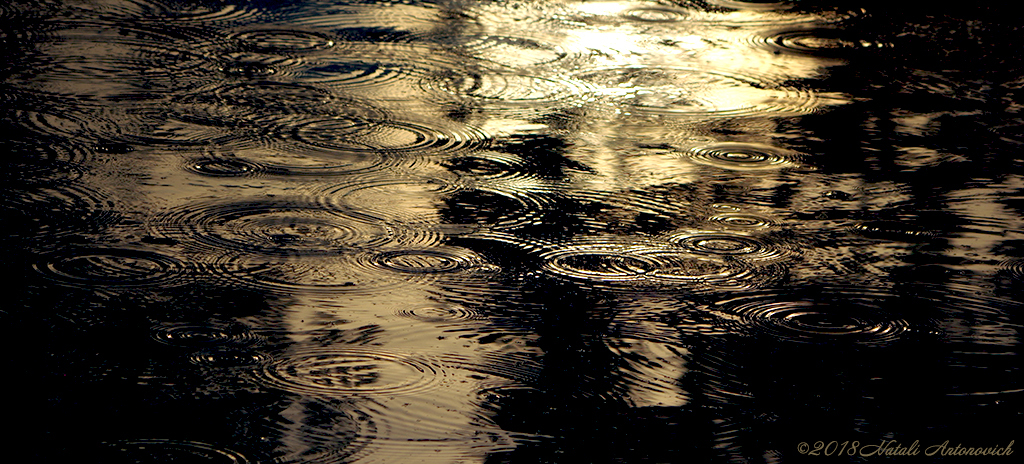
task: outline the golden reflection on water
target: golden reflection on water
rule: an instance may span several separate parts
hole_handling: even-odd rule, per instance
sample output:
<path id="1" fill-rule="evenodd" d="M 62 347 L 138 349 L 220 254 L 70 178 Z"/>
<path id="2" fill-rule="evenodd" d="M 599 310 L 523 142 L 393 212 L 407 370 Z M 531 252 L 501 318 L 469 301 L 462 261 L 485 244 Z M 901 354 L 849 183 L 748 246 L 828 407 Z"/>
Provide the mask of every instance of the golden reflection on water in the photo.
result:
<path id="1" fill-rule="evenodd" d="M 275 452 L 292 458 L 322 454 L 331 444 L 310 443 L 310 425 L 318 422 L 310 409 L 309 397 L 341 397 L 349 400 L 334 407 L 349 417 L 362 417 L 359 446 L 336 450 L 359 462 L 385 462 L 411 455 L 421 462 L 484 462 L 491 453 L 514 450 L 516 444 L 528 438 L 526 434 L 511 435 L 492 422 L 488 409 L 481 409 L 481 391 L 524 386 L 518 381 L 491 373 L 503 371 L 491 363 L 517 345 L 516 355 L 540 355 L 527 349 L 533 336 L 526 332 L 500 343 L 483 344 L 459 335 L 485 333 L 489 330 L 486 320 L 460 320 L 426 288 L 405 287 L 398 292 L 345 298 L 303 298 L 287 307 L 286 329 L 294 344 L 278 358 L 281 365 L 292 365 L 290 360 L 319 359 L 320 366 L 291 373 L 285 368 L 277 372 L 287 387 L 305 393 L 287 407 L 292 425 L 281 429 L 283 447 Z M 412 367 L 398 362 L 421 359 L 423 363 Z M 371 358 L 381 353 L 397 354 L 395 358 Z M 350 334 L 329 339 L 332 334 Z"/>
<path id="2" fill-rule="evenodd" d="M 821 15 L 756 10 L 707 12 L 632 2 L 561 2 L 546 4 L 531 16 L 478 14 L 480 33 L 532 38 L 558 49 L 585 56 L 585 61 L 569 59 L 515 71 L 533 77 L 584 82 L 558 111 L 574 108 L 573 129 L 565 131 L 556 126 L 539 127 L 530 121 L 500 118 L 500 99 L 494 101 L 494 115 L 487 113 L 491 100 L 477 101 L 485 110 L 470 122 L 499 134 L 526 134 L 540 130 L 553 130 L 578 145 L 566 155 L 595 169 L 596 177 L 589 179 L 585 188 L 613 191 L 625 184 L 645 186 L 692 182 L 695 170 L 673 153 L 709 143 L 737 141 L 775 145 L 775 118 L 805 114 L 850 101 L 845 95 L 802 88 L 799 81 L 817 78 L 842 61 L 802 53 L 780 53 L 763 42 L 780 28 L 812 29 L 826 27 L 838 18 Z M 703 126 L 725 120 L 739 133 L 735 140 L 706 137 Z M 482 59 L 500 62 L 513 58 L 492 55 L 500 50 L 489 49 Z M 564 20 L 555 27 L 545 28 L 540 16 Z M 652 144 L 660 149 L 643 148 Z"/>
<path id="3" fill-rule="evenodd" d="M 454 27 L 452 12 L 398 4 L 359 12 L 336 11 L 293 21 L 293 25 L 325 30 L 357 26 L 393 28 L 414 35 L 409 46 L 364 43 L 352 48 L 353 57 L 395 67 L 396 78 L 377 85 L 342 88 L 344 93 L 404 117 L 416 113 L 418 120 L 444 120 L 446 109 L 415 80 L 428 78 L 436 71 L 400 71 L 405 64 L 445 67 L 467 61 L 486 75 L 492 65 L 507 83 L 486 98 L 452 94 L 453 102 L 466 98 L 477 108 L 462 121 L 498 138 L 554 132 L 570 143 L 566 157 L 587 167 L 592 173 L 565 186 L 525 179 L 500 188 L 523 191 L 610 194 L 661 186 L 699 183 L 708 176 L 728 172 L 741 187 L 770 190 L 782 183 L 784 167 L 745 169 L 725 161 L 705 163 L 688 160 L 688 149 L 738 141 L 749 147 L 774 147 L 775 118 L 805 114 L 848 101 L 845 96 L 801 88 L 799 81 L 817 78 L 837 62 L 806 54 L 777 53 L 760 42 L 762 36 L 784 26 L 825 27 L 832 17 L 757 10 L 711 13 L 632 2 L 551 2 L 525 9 L 526 18 L 500 4 L 473 4 L 465 13 L 466 27 Z M 420 462 L 483 462 L 493 453 L 513 449 L 526 435 L 513 437 L 492 422 L 493 411 L 481 407 L 480 391 L 521 386 L 521 380 L 480 373 L 508 371 L 494 360 L 516 356 L 542 362 L 544 353 L 534 347 L 536 334 L 512 331 L 498 343 L 480 343 L 463 335 L 492 331 L 484 319 L 441 322 L 396 316 L 401 309 L 432 308 L 451 291 L 447 278 L 404 283 L 401 272 L 356 269 L 394 283 L 381 292 L 359 292 L 358 284 L 350 291 L 337 280 L 328 281 L 341 295 L 293 289 L 278 326 L 267 328 L 287 334 L 291 345 L 277 354 L 266 375 L 272 385 L 300 394 L 279 414 L 290 422 L 279 428 L 281 447 L 274 453 L 292 459 L 317 455 L 319 443 L 310 443 L 312 412 L 309 397 L 351 397 L 339 407 L 350 417 L 366 415 L 373 424 L 372 439 L 348 459 L 370 462 L 399 455 L 415 455 Z M 196 183 L 171 166 L 151 163 L 152 177 L 161 180 L 145 190 L 152 204 L 171 204 L 221 196 L 225 186 L 249 191 L 253 201 L 328 192 L 328 203 L 396 227 L 446 231 L 443 209 L 452 190 L 416 180 L 444 174 L 438 166 L 446 154 L 412 164 L 399 163 L 392 174 L 355 179 L 354 187 L 322 187 L 327 179 L 314 183 L 271 178 L 216 179 Z M 629 333 L 605 338 L 604 345 L 620 361 L 613 369 L 618 382 L 607 392 L 591 392 L 636 408 L 676 408 L 688 405 L 694 393 L 683 388 L 691 356 L 672 327 L 642 321 L 631 324 Z M 448 34 L 468 32 L 484 47 L 430 46 L 432 34 Z M 550 92 L 551 100 L 507 101 L 501 96 L 534 95 L 537 82 L 563 85 L 567 93 Z M 708 136 L 701 125 L 724 121 L 738 134 L 734 140 Z M 273 144 L 235 150 L 254 161 L 275 159 Z M 345 43 L 311 55 L 306 59 L 327 64 L 346 55 Z M 313 263 L 321 276 L 352 275 L 351 268 L 332 268 L 329 260 Z M 551 125 L 551 116 L 571 111 L 571 130 Z M 487 275 L 469 277 L 479 289 L 489 285 Z M 295 281 L 316 287 L 319 277 L 301 276 Z M 620 204 L 626 214 L 635 206 L 627 196 Z M 377 49 L 362 59 L 358 48 Z M 374 352 L 389 353 L 390 358 L 367 357 Z M 420 375 L 439 377 L 420 385 Z M 331 137 L 330 131 L 316 134 L 320 141 Z M 627 236 L 617 250 L 632 247 Z M 615 253 L 610 243 L 602 250 Z"/>

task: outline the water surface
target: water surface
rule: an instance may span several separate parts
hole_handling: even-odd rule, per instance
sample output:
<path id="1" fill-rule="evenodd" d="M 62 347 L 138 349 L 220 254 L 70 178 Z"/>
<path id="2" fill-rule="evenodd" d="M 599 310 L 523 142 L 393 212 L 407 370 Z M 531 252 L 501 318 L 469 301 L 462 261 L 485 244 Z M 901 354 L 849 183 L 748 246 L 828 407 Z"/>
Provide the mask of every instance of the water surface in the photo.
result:
<path id="1" fill-rule="evenodd" d="M 1001 448 L 1022 437 L 1021 284 L 1024 279 L 1024 64 L 1016 47 L 1022 28 L 998 9 L 967 5 L 897 6 L 871 0 L 850 4 L 743 1 L 332 1 L 17 0 L 0 6 L 0 123 L 3 127 L 0 260 L 8 271 L 0 311 L 10 432 L 4 454 L 44 462 L 398 463 L 804 462 L 805 444 L 885 443 Z M 823 456 L 858 463 L 886 456 Z"/>

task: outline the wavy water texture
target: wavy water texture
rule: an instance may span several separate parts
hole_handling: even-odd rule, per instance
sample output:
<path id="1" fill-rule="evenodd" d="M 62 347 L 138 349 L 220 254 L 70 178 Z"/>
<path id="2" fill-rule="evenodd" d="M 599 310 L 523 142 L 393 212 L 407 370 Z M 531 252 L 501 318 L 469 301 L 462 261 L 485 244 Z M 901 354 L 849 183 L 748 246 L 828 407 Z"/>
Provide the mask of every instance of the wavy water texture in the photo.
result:
<path id="1" fill-rule="evenodd" d="M 738 324 L 753 335 L 762 335 L 786 342 L 831 345 L 842 343 L 852 343 L 870 346 L 882 346 L 897 340 L 912 329 L 928 332 L 928 326 L 917 327 L 883 303 L 887 299 L 898 299 L 897 295 L 880 292 L 858 292 L 853 289 L 837 288 L 812 300 L 787 300 L 772 292 L 716 302 L 714 307 L 717 315 L 721 316 L 725 324 Z M 931 323 L 925 319 L 922 324 Z"/>
<path id="2" fill-rule="evenodd" d="M 120 287 L 168 287 L 183 284 L 189 273 L 189 269 L 175 258 L 148 251 L 128 249 L 83 248 L 47 256 L 33 266 L 36 271 L 59 284 L 75 287 L 95 288 Z"/>
<path id="3" fill-rule="evenodd" d="M 431 463 L 800 462 L 800 441 L 881 439 L 1005 447 L 1021 417 L 1021 282 L 1024 278 L 1024 118 L 1021 27 L 1007 9 L 968 4 L 908 5 L 865 0 L 844 5 L 763 0 L 291 0 L 16 0 L 0 3 L 0 263 L 5 270 L 0 354 L 12 427 L 0 462 Z"/>
<path id="4" fill-rule="evenodd" d="M 253 202 L 193 204 L 155 219 L 153 227 L 156 236 L 180 242 L 191 241 L 212 250 L 233 250 L 237 252 L 284 256 L 336 255 L 348 251 L 374 249 L 392 243 L 402 243 L 395 230 L 382 223 L 376 223 L 360 217 L 325 211 L 312 204 L 299 201 L 251 201 Z"/>
<path id="5" fill-rule="evenodd" d="M 208 462 L 231 464 L 245 464 L 251 462 L 244 454 L 225 448 L 221 448 L 207 443 L 192 441 L 182 441 L 163 439 L 143 439 L 141 440 L 129 440 L 107 444 L 107 448 L 99 455 L 109 459 L 128 462 L 132 461 L 161 460 L 200 460 Z"/>

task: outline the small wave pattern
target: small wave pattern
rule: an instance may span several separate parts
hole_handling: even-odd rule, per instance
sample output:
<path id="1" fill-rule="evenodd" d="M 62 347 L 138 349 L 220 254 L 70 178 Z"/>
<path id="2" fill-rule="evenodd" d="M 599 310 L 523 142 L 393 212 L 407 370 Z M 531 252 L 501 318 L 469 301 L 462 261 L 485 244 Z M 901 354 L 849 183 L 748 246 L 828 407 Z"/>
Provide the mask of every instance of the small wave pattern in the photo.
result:
<path id="1" fill-rule="evenodd" d="M 867 237 L 886 240 L 907 241 L 926 241 L 932 239 L 939 233 L 934 230 L 930 230 L 907 221 L 891 220 L 875 220 L 859 222 L 849 227 L 850 231 L 859 235 Z"/>
<path id="2" fill-rule="evenodd" d="M 253 177 L 271 171 L 265 166 L 248 160 L 232 157 L 214 157 L 213 156 L 189 159 L 185 164 L 185 169 L 190 172 L 204 176 L 213 177 Z"/>
<path id="3" fill-rule="evenodd" d="M 678 67 L 633 66 L 584 71 L 575 77 L 596 87 L 595 97 L 618 113 L 707 118 L 768 117 L 796 116 L 813 112 L 819 107 L 841 101 L 838 96 L 820 94 L 763 76 L 751 76 L 730 72 Z"/>
<path id="4" fill-rule="evenodd" d="M 542 269 L 557 277 L 586 282 L 599 286 L 659 285 L 706 291 L 747 289 L 763 286 L 785 275 L 785 268 L 775 263 L 748 263 L 737 260 L 692 253 L 668 243 L 637 244 L 599 240 L 570 244 L 542 252 L 540 256 Z"/>
<path id="5" fill-rule="evenodd" d="M 624 18 L 634 21 L 646 23 L 666 23 L 682 21 L 694 16 L 692 11 L 680 8 L 675 8 L 652 6 L 654 7 L 635 7 L 624 10 L 621 14 Z"/>
<path id="6" fill-rule="evenodd" d="M 765 171 L 785 169 L 800 166 L 802 157 L 799 153 L 789 150 L 764 144 L 732 142 L 733 143 L 718 143 L 695 147 L 681 154 L 686 158 L 695 163 L 733 171 Z"/>
<path id="7" fill-rule="evenodd" d="M 707 218 L 709 222 L 725 229 L 740 231 L 752 231 L 767 230 L 776 226 L 777 222 L 773 218 L 753 212 L 745 211 L 737 206 L 726 204 L 716 204 L 711 206 L 716 211 Z"/>
<path id="8" fill-rule="evenodd" d="M 122 248 L 83 247 L 79 249 L 68 250 L 44 256 L 32 266 L 34 270 L 49 280 L 64 286 L 87 289 L 96 288 L 137 288 L 141 287 L 162 288 L 179 285 L 186 283 L 189 270 L 187 266 L 176 258 L 151 251 Z"/>
<path id="9" fill-rule="evenodd" d="M 179 119 L 217 127 L 242 127 L 256 123 L 269 123 L 289 115 L 325 115 L 336 114 L 340 116 L 377 118 L 386 117 L 385 112 L 364 101 L 336 94 L 321 88 L 293 83 L 259 80 L 236 83 L 227 81 L 211 85 L 183 96 L 174 102 L 172 108 Z"/>
<path id="10" fill-rule="evenodd" d="M 33 134 L 27 130 L 20 137 L 8 139 L 5 144 L 8 155 L 2 162 L 3 169 L 0 175 L 0 181 L 9 186 L 30 185 L 34 186 L 62 184 L 77 180 L 84 175 L 85 168 L 83 164 L 91 155 L 91 150 L 85 145 L 70 140 L 61 136 L 47 136 L 43 134 Z"/>
<path id="11" fill-rule="evenodd" d="M 240 255 L 236 253 L 229 253 L 210 258 L 207 265 L 213 274 L 228 285 L 282 294 L 325 294 L 375 292 L 398 287 L 400 282 L 392 276 L 368 269 L 365 263 L 368 259 L 364 253 L 348 254 L 336 257 L 324 256 L 282 257 Z M 417 282 L 405 281 L 406 286 Z"/>
<path id="12" fill-rule="evenodd" d="M 273 361 L 272 357 L 266 353 L 252 352 L 224 347 L 204 349 L 191 354 L 187 358 L 190 363 L 201 368 L 214 370 L 247 371 L 264 366 Z"/>
<path id="13" fill-rule="evenodd" d="M 366 408 L 364 404 L 345 399 L 307 398 L 300 402 L 277 404 L 257 410 L 240 424 L 238 435 L 244 437 L 286 436 L 298 432 L 300 439 L 280 441 L 261 455 L 267 461 L 281 464 L 300 463 L 336 463 L 349 462 L 370 443 L 379 438 L 379 426 L 373 415 L 373 411 Z"/>
<path id="14" fill-rule="evenodd" d="M 288 142 L 322 150 L 345 151 L 346 147 L 361 147 L 370 150 L 356 138 L 373 136 L 374 130 L 392 119 L 391 114 L 370 102 L 311 86 L 296 83 L 271 81 L 261 77 L 241 82 L 220 79 L 215 83 L 180 97 L 168 105 L 168 111 L 147 116 L 157 128 L 149 133 L 134 135 L 131 139 L 140 143 L 186 145 L 207 148 L 212 146 L 235 147 L 250 145 L 273 145 Z M 240 72 L 247 66 L 256 66 L 250 63 L 239 68 Z M 348 141 L 331 144 L 326 141 Z"/>
<path id="15" fill-rule="evenodd" d="M 247 464 L 251 462 L 244 454 L 208 443 L 165 439 L 143 439 L 139 440 L 128 440 L 106 443 L 100 454 L 113 462 L 201 462 L 213 464 Z M 105 459 L 96 462 L 110 462 Z"/>
<path id="16" fill-rule="evenodd" d="M 751 261 L 779 261 L 787 258 L 791 253 L 786 249 L 763 237 L 724 232 L 686 232 L 669 234 L 665 239 L 690 253 L 707 256 L 730 257 Z"/>
<path id="17" fill-rule="evenodd" d="M 460 227 L 467 230 L 489 229 L 496 230 L 507 230 L 544 224 L 544 215 L 556 209 L 552 196 L 521 188 L 501 186 L 497 188 L 490 188 L 486 185 L 482 185 L 477 188 L 460 190 L 449 197 L 443 212 L 446 222 L 452 224 L 453 232 Z"/>
<path id="18" fill-rule="evenodd" d="M 512 183 L 517 181 L 524 182 L 539 180 L 539 174 L 533 172 L 529 163 L 518 155 L 499 152 L 485 151 L 479 151 L 447 160 L 443 165 L 451 171 L 465 178 Z"/>
<path id="19" fill-rule="evenodd" d="M 336 117 L 326 117 L 307 120 L 293 127 L 291 131 L 294 140 L 316 147 L 340 151 L 359 152 L 365 151 L 378 152 L 429 154 L 448 154 L 485 148 L 490 144 L 490 136 L 482 130 L 473 127 L 450 122 L 439 121 L 406 121 Z"/>
<path id="20" fill-rule="evenodd" d="M 690 394 L 682 389 L 679 384 L 680 379 L 685 371 L 690 357 L 687 348 L 669 343 L 660 343 L 650 339 L 617 337 L 605 340 L 609 351 L 619 358 L 617 374 L 613 391 L 628 404 L 632 407 L 678 407 L 686 405 L 691 401 Z"/>
<path id="21" fill-rule="evenodd" d="M 396 315 L 403 317 L 430 323 L 460 323 L 484 318 L 480 311 L 460 305 L 450 304 L 438 304 L 436 305 L 424 306 L 408 308 L 403 308 L 395 311 Z"/>
<path id="22" fill-rule="evenodd" d="M 786 2 L 779 2 L 771 0 L 706 0 L 709 5 L 731 9 L 740 10 L 782 10 L 791 8 L 793 4 Z"/>
<path id="23" fill-rule="evenodd" d="M 1015 281 L 1019 281 L 1024 280 L 1024 259 L 1016 258 L 1003 261 L 1000 265 L 1000 269 L 1011 277 Z"/>
<path id="24" fill-rule="evenodd" d="M 326 209 L 345 211 L 354 210 L 362 216 L 390 224 L 414 225 L 420 228 L 426 228 L 441 222 L 439 210 L 445 199 L 460 190 L 460 185 L 442 178 L 422 177 L 417 179 L 397 178 L 368 179 L 331 186 L 316 194 L 317 201 Z"/>
<path id="25" fill-rule="evenodd" d="M 440 104 L 451 104 L 480 109 L 510 117 L 535 118 L 544 116 L 556 110 L 578 106 L 590 99 L 595 87 L 587 82 L 569 77 L 542 74 L 532 75 L 505 70 L 463 69 L 444 68 L 423 73 L 418 86 Z"/>
<path id="26" fill-rule="evenodd" d="M 578 61 L 585 52 L 566 50 L 560 45 L 549 43 L 543 40 L 523 36 L 481 35 L 461 35 L 431 37 L 432 41 L 439 44 L 447 50 L 457 54 L 463 54 L 514 70 L 536 66 L 551 66 L 556 63 L 565 64 L 566 61 Z"/>
<path id="27" fill-rule="evenodd" d="M 405 274 L 436 274 L 457 272 L 472 269 L 489 269 L 493 266 L 485 263 L 476 255 L 468 250 L 448 247 L 436 247 L 432 248 L 395 250 L 379 252 L 372 260 L 372 264 L 378 268 Z"/>
<path id="28" fill-rule="evenodd" d="M 255 256 L 230 253 L 214 257 L 210 265 L 214 273 L 228 281 L 229 285 L 239 285 L 267 291 L 290 293 L 373 293 L 400 289 L 406 287 L 431 284 L 439 281 L 451 285 L 477 285 L 485 283 L 500 269 L 470 250 L 456 247 L 434 246 L 422 248 L 398 248 L 379 250 L 363 250 L 335 255 L 275 256 Z"/>
<path id="29" fill-rule="evenodd" d="M 847 57 L 860 50 L 891 48 L 892 44 L 848 37 L 849 31 L 821 28 L 800 28 L 780 31 L 755 39 L 757 45 L 777 53 L 804 55 L 810 55 L 827 58 L 834 58 Z"/>
<path id="30" fill-rule="evenodd" d="M 152 328 L 152 338 L 162 344 L 170 346 L 193 349 L 206 349 L 218 347 L 245 347 L 258 344 L 263 340 L 260 336 L 241 325 L 213 324 L 167 323 L 161 323 Z"/>
<path id="31" fill-rule="evenodd" d="M 157 95 L 152 90 L 190 88 L 207 73 L 205 57 L 198 50 L 208 49 L 216 38 L 204 31 L 189 27 L 169 28 L 162 24 L 147 24 L 143 21 L 91 18 L 64 22 L 57 21 L 55 25 L 59 27 L 49 47 L 48 58 L 36 67 L 54 83 L 45 83 L 56 92 L 73 94 L 79 102 Z M 144 75 L 149 87 L 145 90 L 132 82 Z M 65 84 L 56 87 L 55 82 Z"/>
<path id="32" fill-rule="evenodd" d="M 383 350 L 371 350 L 353 347 L 300 351 L 286 355 L 265 367 L 259 374 L 260 379 L 270 386 L 286 391 L 317 397 L 331 397 L 339 395 L 384 395 L 421 394 L 438 388 L 445 374 L 443 367 L 427 358 L 409 354 L 388 352 Z"/>
<path id="33" fill-rule="evenodd" d="M 327 210 L 299 201 L 253 201 L 225 203 L 217 202 L 195 204 L 173 210 L 153 222 L 154 236 L 195 244 L 214 251 L 230 250 L 238 253 L 277 256 L 327 256 L 349 251 L 376 248 L 395 241 L 397 236 L 393 229 L 383 224 Z"/>
<path id="34" fill-rule="evenodd" d="M 400 63 L 390 63 L 386 61 L 387 54 L 368 47 L 361 47 L 357 44 L 347 43 L 345 47 L 351 51 L 340 56 L 328 56 L 309 61 L 306 66 L 295 71 L 292 77 L 299 82 L 349 90 L 353 89 L 383 87 L 400 83 L 404 80 L 414 79 L 415 72 L 412 66 L 406 66 Z M 361 53 L 361 48 L 369 52 L 365 57 Z"/>
<path id="35" fill-rule="evenodd" d="M 346 152 L 322 149 L 307 146 L 303 144 L 273 143 L 263 146 L 239 147 L 229 150 L 218 150 L 190 155 L 183 160 L 183 168 L 190 173 L 209 178 L 240 178 L 263 177 L 290 178 L 335 176 L 373 172 L 381 170 L 395 160 L 383 154 L 374 152 Z"/>
<path id="36" fill-rule="evenodd" d="M 114 209 L 115 203 L 107 199 L 104 193 L 92 189 L 80 183 L 59 181 L 61 174 L 56 174 L 51 185 L 13 185 L 11 189 L 0 192 L 0 212 L 5 217 L 6 234 L 35 239 L 98 231 L 117 223 L 120 219 L 120 214 Z M 67 173 L 74 177 L 74 170 Z"/>
<path id="37" fill-rule="evenodd" d="M 121 16 L 129 17 L 138 21 L 146 21 L 150 18 L 160 18 L 152 20 L 168 28 L 167 23 L 180 27 L 211 22 L 240 22 L 257 20 L 264 11 L 254 5 L 242 6 L 234 4 L 217 2 L 183 2 L 160 0 L 129 0 L 120 2 L 75 2 L 68 14 L 90 13 L 90 15 Z"/>
<path id="38" fill-rule="evenodd" d="M 715 314 L 721 317 L 724 325 L 737 332 L 781 342 L 831 346 L 844 343 L 852 346 L 873 347 L 885 346 L 898 340 L 913 328 L 910 322 L 883 308 L 891 304 L 892 295 L 870 293 L 860 294 L 848 290 L 838 289 L 834 294 L 824 294 L 805 298 L 795 297 L 775 292 L 767 292 L 736 297 L 713 304 Z"/>
<path id="39" fill-rule="evenodd" d="M 331 37 L 322 33 L 311 31 L 273 28 L 255 29 L 233 33 L 230 37 L 243 49 L 251 52 L 268 54 L 291 55 L 299 55 L 327 50 L 335 46 L 335 40 Z"/>

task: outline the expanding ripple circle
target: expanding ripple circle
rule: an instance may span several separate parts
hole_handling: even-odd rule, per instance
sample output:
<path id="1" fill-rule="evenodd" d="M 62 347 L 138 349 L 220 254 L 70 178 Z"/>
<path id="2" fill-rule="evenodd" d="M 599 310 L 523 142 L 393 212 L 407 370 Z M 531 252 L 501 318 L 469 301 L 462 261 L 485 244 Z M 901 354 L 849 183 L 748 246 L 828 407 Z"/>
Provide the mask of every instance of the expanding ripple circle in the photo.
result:
<path id="1" fill-rule="evenodd" d="M 624 284 L 682 286 L 692 291 L 739 290 L 760 287 L 777 280 L 785 275 L 785 268 L 771 263 L 752 264 L 675 250 L 667 246 L 622 246 L 618 247 L 596 244 L 585 244 L 568 246 L 541 254 L 541 268 L 556 276 L 600 284 L 620 285 Z"/>
<path id="2" fill-rule="evenodd" d="M 765 261 L 780 260 L 789 256 L 790 252 L 763 238 L 730 233 L 708 232 L 674 234 L 667 236 L 668 240 L 690 253 L 707 256 L 730 257 L 742 259 L 748 261 Z"/>
<path id="3" fill-rule="evenodd" d="M 398 310 L 396 314 L 400 316 L 433 323 L 457 322 L 478 319 L 483 316 L 477 311 L 457 305 L 439 305 Z"/>
<path id="4" fill-rule="evenodd" d="M 678 245 L 693 253 L 713 255 L 747 255 L 759 253 L 765 249 L 765 245 L 754 238 L 740 235 L 708 233 L 685 235 L 672 240 Z"/>
<path id="5" fill-rule="evenodd" d="M 389 395 L 427 392 L 436 387 L 445 374 L 441 367 L 413 356 L 376 350 L 367 350 L 353 348 L 316 351 L 306 351 L 287 354 L 261 371 L 260 378 L 270 386 L 295 393 L 314 395 L 360 394 L 365 395 Z"/>
<path id="6" fill-rule="evenodd" d="M 694 148 L 683 154 L 691 160 L 697 163 L 725 169 L 742 171 L 775 170 L 797 166 L 801 156 L 795 152 L 766 145 L 750 143 L 721 143 Z"/>
<path id="7" fill-rule="evenodd" d="M 398 272 L 416 274 L 444 273 L 470 269 L 480 264 L 478 259 L 467 251 L 439 248 L 419 250 L 399 250 L 380 253 L 374 258 L 373 263 L 381 268 Z"/>
<path id="8" fill-rule="evenodd" d="M 752 213 L 732 212 L 727 212 L 714 215 L 708 218 L 710 221 L 720 224 L 726 227 L 738 229 L 759 229 L 768 228 L 774 226 L 775 222 L 769 218 Z"/>
<path id="9" fill-rule="evenodd" d="M 447 154 L 467 150 L 483 148 L 489 143 L 489 136 L 482 131 L 468 126 L 457 126 L 453 124 L 426 124 L 385 120 L 346 118 L 330 118 L 309 121 L 296 126 L 292 132 L 295 139 L 311 145 L 323 148 L 346 151 L 370 151 L 432 153 L 441 152 Z"/>
<path id="10" fill-rule="evenodd" d="M 632 8 L 622 13 L 624 17 L 635 20 L 645 22 L 673 22 L 685 20 L 689 16 L 685 10 L 662 7 L 642 7 L 640 8 Z"/>
<path id="11" fill-rule="evenodd" d="M 181 283 L 187 271 L 186 266 L 177 259 L 154 252 L 124 249 L 86 248 L 84 249 L 47 256 L 43 262 L 33 263 L 33 268 L 47 278 L 65 285 L 82 288 L 103 287 L 128 287 L 169 286 Z"/>
<path id="12" fill-rule="evenodd" d="M 912 326 L 904 319 L 886 317 L 875 305 L 854 300 L 845 302 L 824 300 L 820 301 L 792 300 L 763 297 L 741 298 L 715 304 L 726 313 L 738 316 L 741 323 L 740 330 L 755 335 L 765 335 L 781 341 L 817 344 L 828 344 L 843 341 L 868 345 L 882 345 L 897 339 Z"/>
<path id="13" fill-rule="evenodd" d="M 397 240 L 394 230 L 382 224 L 362 220 L 334 211 L 328 211 L 311 204 L 265 201 L 200 204 L 178 209 L 154 221 L 154 234 L 172 239 L 190 241 L 207 246 L 214 250 L 233 250 L 239 252 L 278 256 L 326 256 L 354 250 L 376 248 Z"/>
<path id="14" fill-rule="evenodd" d="M 244 48 L 254 52 L 265 53 L 290 54 L 314 52 L 329 49 L 335 45 L 334 40 L 326 35 L 314 32 L 297 30 L 277 29 L 265 29 L 237 33 L 232 35 L 233 39 L 238 41 Z"/>
<path id="15" fill-rule="evenodd" d="M 239 327 L 176 323 L 165 323 L 154 327 L 152 337 L 157 341 L 166 345 L 190 348 L 205 348 L 221 346 L 249 346 L 257 343 L 261 340 L 257 335 L 246 329 Z"/>
<path id="16" fill-rule="evenodd" d="M 266 167 L 250 161 L 236 158 L 214 158 L 204 158 L 194 159 L 187 162 L 185 168 L 189 171 L 198 174 L 211 177 L 245 177 L 254 176 L 267 171 Z"/>

